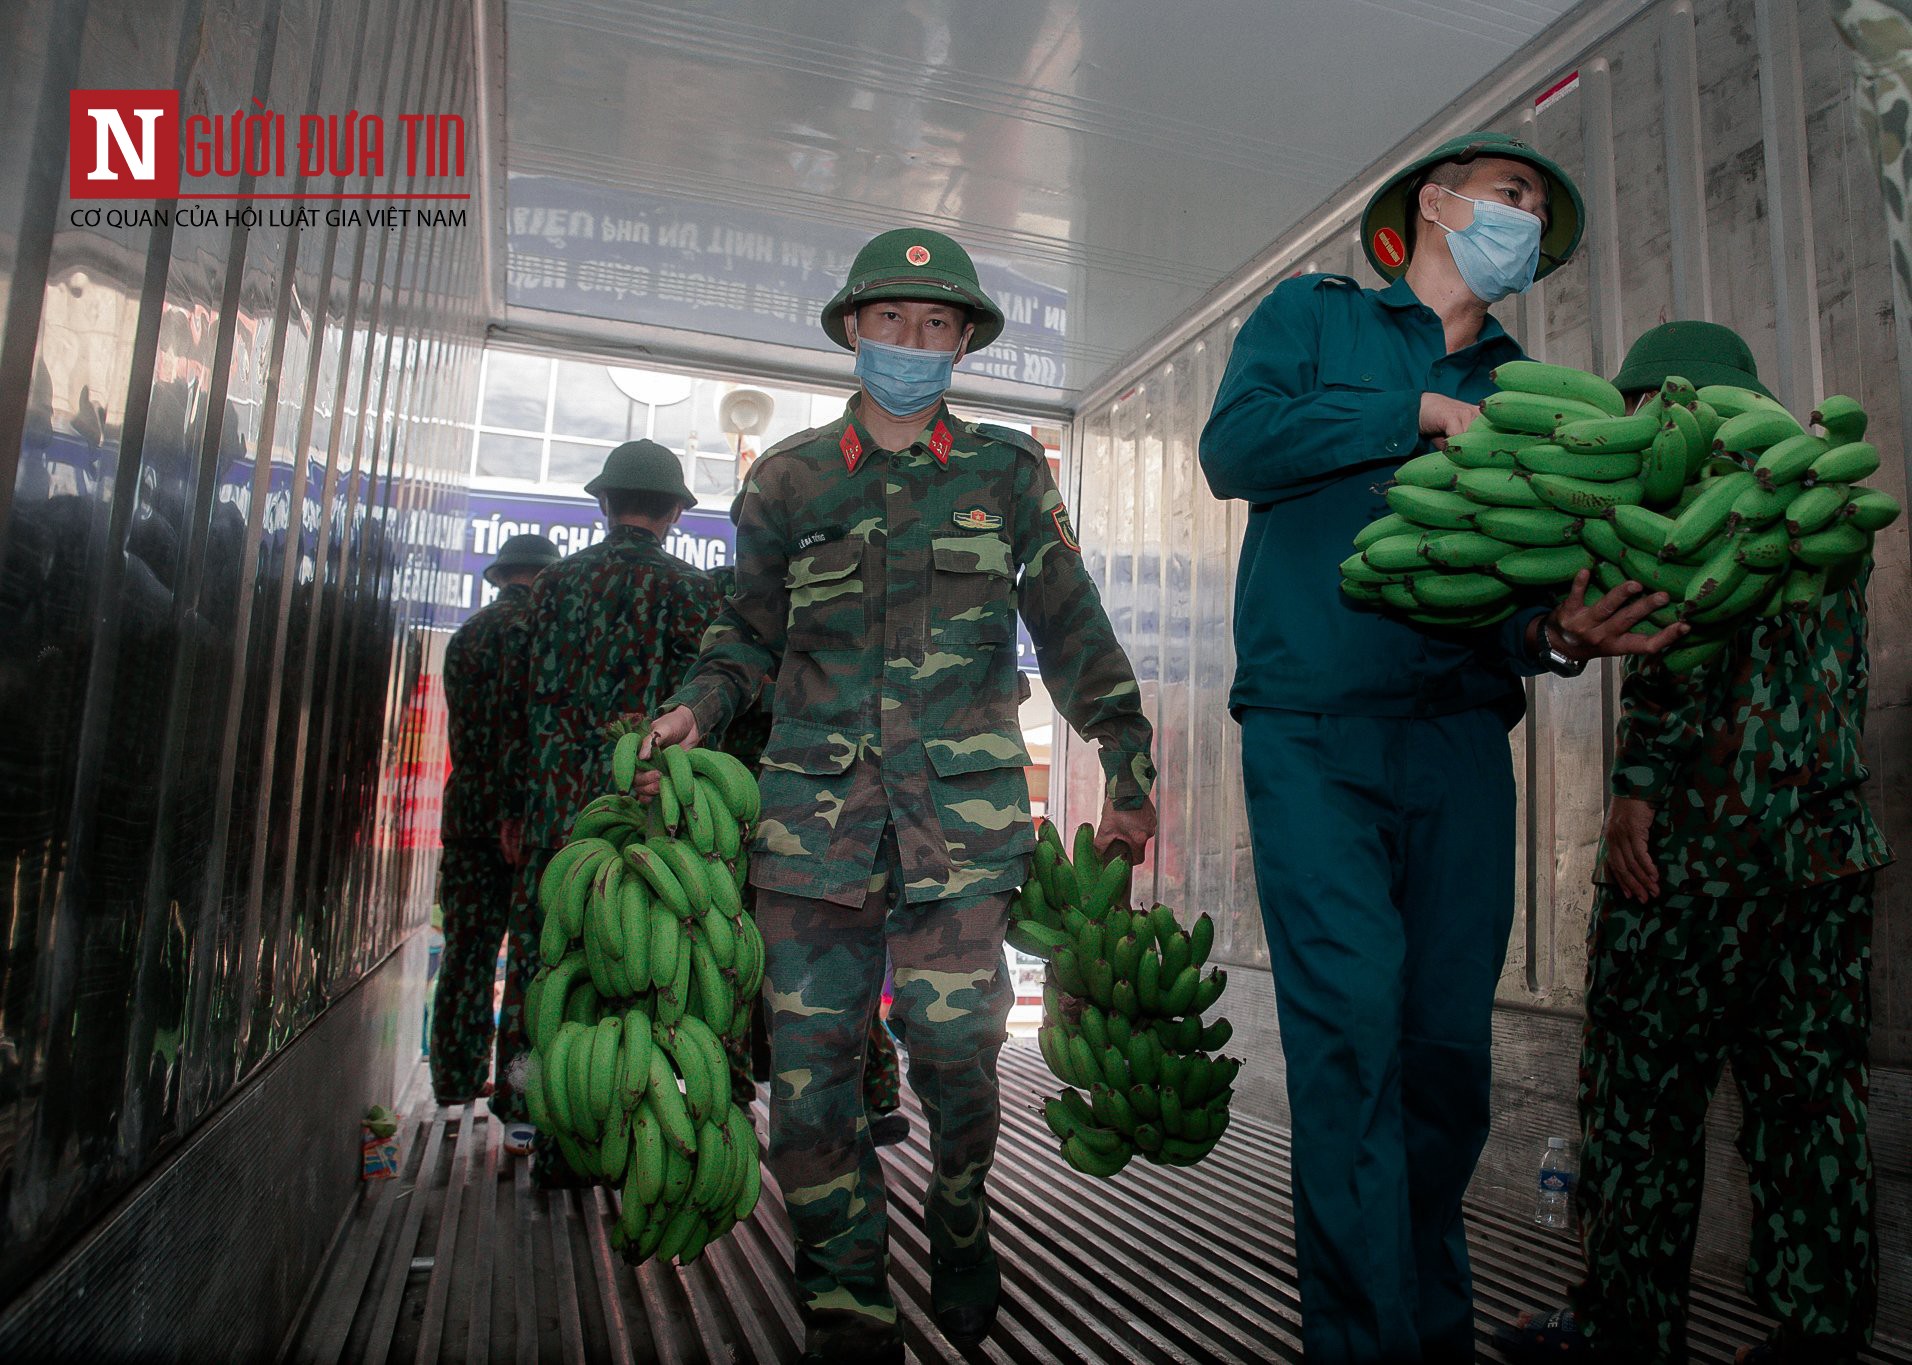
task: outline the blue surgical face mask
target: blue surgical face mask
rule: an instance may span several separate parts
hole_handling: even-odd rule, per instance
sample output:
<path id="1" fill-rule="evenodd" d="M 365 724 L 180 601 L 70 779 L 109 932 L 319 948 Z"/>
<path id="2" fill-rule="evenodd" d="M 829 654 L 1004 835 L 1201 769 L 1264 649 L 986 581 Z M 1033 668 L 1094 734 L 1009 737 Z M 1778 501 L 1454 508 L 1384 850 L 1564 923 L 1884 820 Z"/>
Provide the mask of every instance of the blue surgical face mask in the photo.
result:
<path id="1" fill-rule="evenodd" d="M 910 416 L 934 405 L 951 385 L 956 352 L 912 348 L 881 343 L 859 336 L 854 371 L 866 392 L 882 409 L 895 416 Z"/>
<path id="2" fill-rule="evenodd" d="M 1535 280 L 1543 230 L 1541 220 L 1535 215 L 1499 202 L 1473 199 L 1438 186 L 1441 192 L 1474 204 L 1473 222 L 1459 231 L 1438 223 L 1446 233 L 1451 256 L 1464 282 L 1480 299 L 1490 304 L 1529 288 Z"/>

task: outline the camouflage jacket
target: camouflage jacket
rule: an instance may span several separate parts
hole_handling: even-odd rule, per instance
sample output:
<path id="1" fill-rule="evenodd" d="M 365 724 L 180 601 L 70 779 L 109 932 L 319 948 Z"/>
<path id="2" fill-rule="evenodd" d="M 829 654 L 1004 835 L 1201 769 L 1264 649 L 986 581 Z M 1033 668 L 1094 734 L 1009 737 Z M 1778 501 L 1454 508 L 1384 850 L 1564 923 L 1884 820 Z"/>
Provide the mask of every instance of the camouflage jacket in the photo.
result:
<path id="1" fill-rule="evenodd" d="M 733 755 L 754 769 L 759 765 L 770 738 L 772 723 L 771 707 L 774 679 L 767 675 L 761 681 L 757 692 L 737 709 L 716 742 L 718 748 Z M 722 596 L 727 598 L 735 593 L 735 566 L 721 566 L 708 571 Z"/>
<path id="2" fill-rule="evenodd" d="M 1029 623 L 1043 676 L 1076 731 L 1101 743 L 1109 794 L 1120 807 L 1140 806 L 1152 786 L 1151 731 L 1128 660 L 1114 637 L 1039 444 L 1011 430 L 963 422 L 942 407 L 907 450 L 884 452 L 855 418 L 853 405 L 836 421 L 773 446 L 750 471 L 740 505 L 737 589 L 707 636 L 695 674 L 671 702 L 691 706 L 703 730 L 717 733 L 766 672 L 776 675 L 773 728 L 763 761 L 764 814 L 752 863 L 752 881 L 767 889 L 861 907 L 885 826 L 894 824 L 907 900 L 920 903 L 1003 891 L 1019 886 L 1034 842 L 1017 701 L 1016 612 Z"/>
<path id="3" fill-rule="evenodd" d="M 1653 850 L 1666 890 L 1714 898 L 1771 894 L 1772 889 L 1818 883 L 1889 863 L 1893 858 L 1860 790 L 1870 774 L 1861 756 L 1868 678 L 1863 579 L 1810 614 L 1790 612 L 1745 624 L 1716 658 L 1684 675 L 1671 673 L 1656 661 L 1631 658 L 1623 675 L 1620 718 L 1610 786 L 1613 796 L 1643 799 L 1657 806 Z M 1603 847 L 1596 880 L 1607 880 Z"/>
<path id="4" fill-rule="evenodd" d="M 496 600 L 476 612 L 455 632 L 446 648 L 443 668 L 450 766 L 443 797 L 441 839 L 446 842 L 496 839 L 500 821 L 505 817 L 505 794 L 515 788 L 504 767 L 504 742 L 513 706 L 506 694 L 512 628 L 528 616 L 532 589 L 522 584 L 507 585 Z"/>
<path id="5" fill-rule="evenodd" d="M 571 555 L 538 575 L 518 670 L 526 685 L 526 704 L 518 712 L 506 755 L 510 770 L 524 774 L 521 799 L 527 847 L 558 847 L 578 809 L 610 786 L 610 758 L 614 741 L 603 728 L 619 719 L 649 720 L 662 698 L 682 682 L 696 656 L 698 643 L 721 602 L 715 587 L 705 573 L 666 553 L 649 531 L 617 525 L 603 542 Z"/>

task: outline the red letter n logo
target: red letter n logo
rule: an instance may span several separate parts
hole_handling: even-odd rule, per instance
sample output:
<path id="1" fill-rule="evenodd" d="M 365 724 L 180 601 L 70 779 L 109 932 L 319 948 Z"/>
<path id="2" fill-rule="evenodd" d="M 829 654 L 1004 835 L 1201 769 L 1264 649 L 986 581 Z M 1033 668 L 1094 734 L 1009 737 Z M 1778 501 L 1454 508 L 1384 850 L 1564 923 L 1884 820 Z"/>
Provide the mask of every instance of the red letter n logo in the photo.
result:
<path id="1" fill-rule="evenodd" d="M 180 178 L 179 95 L 176 90 L 72 90 L 69 105 L 69 192 L 72 199 L 126 198 L 167 199 L 178 197 Z"/>

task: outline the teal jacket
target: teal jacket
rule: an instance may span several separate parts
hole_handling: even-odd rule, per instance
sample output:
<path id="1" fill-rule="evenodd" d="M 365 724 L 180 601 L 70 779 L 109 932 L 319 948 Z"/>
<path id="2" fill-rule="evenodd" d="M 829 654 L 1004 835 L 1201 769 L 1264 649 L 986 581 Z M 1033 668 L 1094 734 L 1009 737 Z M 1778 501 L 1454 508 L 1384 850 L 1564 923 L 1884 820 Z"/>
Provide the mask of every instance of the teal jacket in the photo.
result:
<path id="1" fill-rule="evenodd" d="M 1423 630 L 1342 596 L 1338 568 L 1360 528 L 1388 511 L 1383 495 L 1394 468 L 1432 445 L 1419 435 L 1419 396 L 1428 390 L 1475 403 L 1492 391 L 1492 368 L 1524 353 L 1491 317 L 1476 343 L 1448 355 L 1441 321 L 1402 280 L 1376 292 L 1345 276 L 1307 275 L 1286 280 L 1264 299 L 1239 332 L 1200 444 L 1200 461 L 1214 495 L 1251 503 L 1237 582 L 1234 622 L 1237 668 L 1229 705 L 1346 715 L 1433 716 L 1492 706 L 1512 725 L 1525 709 L 1520 678 L 1540 672 L 1521 644 L 1527 624 L 1545 607 L 1525 608 L 1497 627 L 1474 631 Z"/>

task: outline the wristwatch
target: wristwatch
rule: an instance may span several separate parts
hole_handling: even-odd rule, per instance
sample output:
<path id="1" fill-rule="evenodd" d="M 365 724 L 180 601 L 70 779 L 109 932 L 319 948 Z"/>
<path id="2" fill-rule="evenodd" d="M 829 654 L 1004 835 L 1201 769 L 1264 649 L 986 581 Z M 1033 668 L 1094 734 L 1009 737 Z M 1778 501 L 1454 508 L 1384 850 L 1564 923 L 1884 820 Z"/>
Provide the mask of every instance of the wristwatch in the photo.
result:
<path id="1" fill-rule="evenodd" d="M 1549 634 L 1547 617 L 1541 617 L 1536 631 L 1539 659 L 1550 672 L 1558 676 L 1569 678 L 1580 676 L 1586 666 L 1586 660 L 1570 658 L 1555 647 Z"/>

